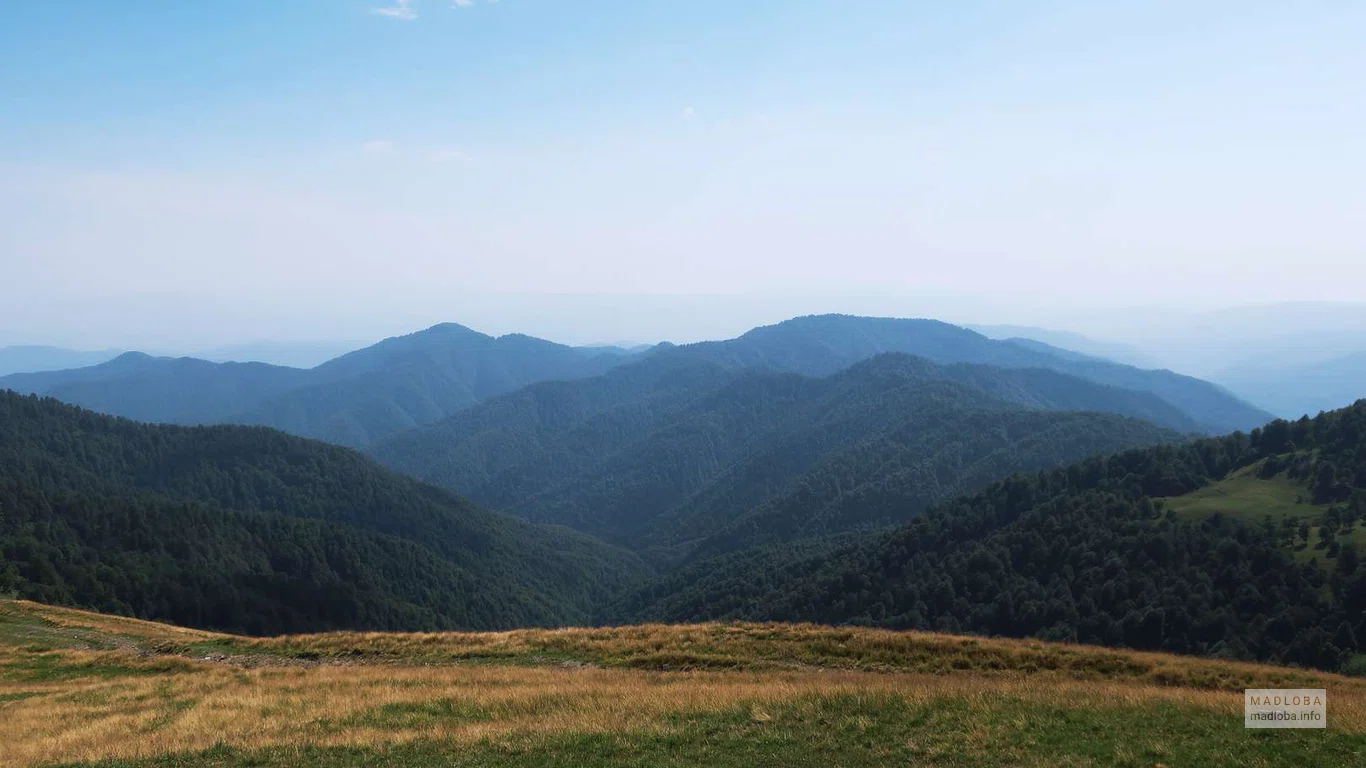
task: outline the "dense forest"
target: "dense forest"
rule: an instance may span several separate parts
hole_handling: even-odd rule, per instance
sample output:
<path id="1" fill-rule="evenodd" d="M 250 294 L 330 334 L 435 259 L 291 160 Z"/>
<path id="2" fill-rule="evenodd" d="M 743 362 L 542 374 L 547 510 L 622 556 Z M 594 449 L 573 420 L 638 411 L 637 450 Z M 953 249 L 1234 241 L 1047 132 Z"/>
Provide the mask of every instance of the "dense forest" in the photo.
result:
<path id="1" fill-rule="evenodd" d="M 1292 422 L 1278 421 L 1251 433 L 1132 451 L 1084 461 L 1066 468 L 1016 476 L 944 504 L 889 532 L 755 548 L 698 562 L 666 576 L 621 602 L 610 617 L 617 620 L 758 619 L 841 623 L 1044 638 L 1157 650 L 1271 660 L 1338 670 L 1351 663 L 1366 637 L 1366 568 L 1360 567 L 1355 537 L 1366 513 L 1366 400 L 1350 408 Z M 1304 486 L 1305 500 L 1323 511 L 1316 521 L 1217 514 L 1192 517 L 1178 514 L 1166 503 L 1250 467 L 1264 480 L 1282 478 Z"/>
<path id="2" fill-rule="evenodd" d="M 1045 370 L 1012 370 L 972 365 L 942 366 L 917 358 L 889 353 L 824 378 L 758 371 L 732 372 L 717 365 L 660 355 L 586 381 L 538 385 L 483 404 L 431 427 L 388 440 L 372 451 L 381 461 L 432 483 L 459 490 L 485 505 L 531 520 L 566 525 L 648 554 L 655 563 L 673 564 L 697 547 L 724 548 L 903 522 L 926 506 L 1017 471 L 1057 466 L 1094 455 L 1180 439 L 1180 435 L 1119 414 L 1191 423 L 1154 396 L 1111 388 Z M 903 503 L 888 506 L 878 499 L 891 495 Z"/>
<path id="3" fill-rule="evenodd" d="M 46 399 L 0 392 L 0 591 L 53 603 L 76 605 L 196 626 L 261 633 L 356 627 L 403 629 L 444 628 L 486 629 L 584 622 L 601 600 L 644 574 L 637 558 L 566 530 L 535 526 L 491 513 L 446 492 L 403 478 L 351 451 L 259 428 L 150 426 L 87 412 Z"/>

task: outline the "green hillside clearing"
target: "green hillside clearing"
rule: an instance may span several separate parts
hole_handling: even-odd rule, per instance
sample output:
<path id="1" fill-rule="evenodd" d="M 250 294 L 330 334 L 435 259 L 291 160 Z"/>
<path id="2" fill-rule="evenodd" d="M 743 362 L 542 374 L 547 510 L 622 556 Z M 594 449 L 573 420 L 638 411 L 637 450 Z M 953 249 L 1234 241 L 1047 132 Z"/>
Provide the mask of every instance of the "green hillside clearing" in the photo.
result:
<path id="1" fill-rule="evenodd" d="M 1203 517 L 1217 513 L 1255 523 L 1267 518 L 1278 521 L 1283 519 L 1318 518 L 1325 511 L 1324 507 L 1309 503 L 1310 492 L 1303 484 L 1282 475 L 1267 479 L 1258 476 L 1265 462 L 1259 462 L 1231 474 L 1228 478 L 1185 495 L 1166 499 L 1166 507 L 1186 516 Z"/>

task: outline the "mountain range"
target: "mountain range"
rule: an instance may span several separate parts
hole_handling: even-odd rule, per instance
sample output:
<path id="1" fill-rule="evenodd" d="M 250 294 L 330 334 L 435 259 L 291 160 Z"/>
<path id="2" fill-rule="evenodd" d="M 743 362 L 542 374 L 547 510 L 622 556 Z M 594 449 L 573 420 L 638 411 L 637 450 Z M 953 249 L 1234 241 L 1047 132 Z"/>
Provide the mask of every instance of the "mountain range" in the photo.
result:
<path id="1" fill-rule="evenodd" d="M 45 395 L 105 413 L 156 423 L 193 424 L 229 423 L 273 426 L 298 435 L 355 447 L 411 427 L 424 424 L 484 399 L 545 379 L 569 379 L 598 374 L 618 364 L 628 353 L 612 350 L 582 350 L 516 334 L 496 338 L 453 324 L 444 324 L 413 335 L 389 339 L 307 370 L 255 363 L 216 363 L 190 358 L 167 358 L 129 352 L 105 363 L 87 368 L 0 377 L 0 388 Z"/>
<path id="2" fill-rule="evenodd" d="M 1250 428 L 1271 418 L 1214 384 L 1164 371 L 1144 370 L 1030 341 L 990 339 L 973 331 L 930 320 L 906 320 L 829 315 L 800 318 L 754 330 L 733 340 L 677 346 L 665 344 L 646 349 L 576 348 L 517 334 L 496 338 L 450 323 L 407 336 L 389 339 L 307 370 L 255 363 L 214 363 L 188 358 L 159 358 L 133 352 L 89 368 L 0 377 L 0 388 L 45 395 L 103 412 L 150 422 L 184 424 L 232 423 L 271 426 L 295 434 L 359 448 L 411 428 L 430 424 L 490 398 L 534 383 L 589 378 L 641 357 L 666 357 L 713 364 L 725 370 L 760 369 L 822 377 L 882 353 L 900 352 L 943 364 L 974 363 L 1009 368 L 1039 368 L 1072 375 L 1092 382 L 1154 395 L 1185 415 L 1157 422 L 1178 429 L 1216 433 Z"/>
<path id="3" fill-rule="evenodd" d="M 491 337 L 449 324 L 356 351 L 309 370 L 127 355 L 90 368 L 5 378 L 0 386 L 39 391 L 150 421 L 237 421 L 221 426 L 152 426 L 31 395 L 0 395 L 0 593 L 198 626 L 254 633 L 338 629 L 481 629 L 666 620 L 791 620 L 1039 637 L 1347 669 L 1355 662 L 1366 604 L 1366 569 L 1356 568 L 1366 506 L 1366 404 L 1296 422 L 1274 421 L 1220 387 L 1169 372 L 1137 369 L 1033 340 L 998 339 L 935 321 L 815 316 L 764 327 L 727 341 L 631 350 L 571 348 L 523 336 Z M 364 452 L 282 433 L 280 428 L 364 447 Z"/>

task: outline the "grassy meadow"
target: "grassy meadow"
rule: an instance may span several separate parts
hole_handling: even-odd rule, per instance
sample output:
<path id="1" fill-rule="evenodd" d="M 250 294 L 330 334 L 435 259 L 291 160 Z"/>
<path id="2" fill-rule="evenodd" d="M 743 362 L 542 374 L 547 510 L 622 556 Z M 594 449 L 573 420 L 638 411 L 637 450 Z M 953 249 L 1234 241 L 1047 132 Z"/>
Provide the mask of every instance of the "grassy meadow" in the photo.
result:
<path id="1" fill-rule="evenodd" d="M 483 634 L 337 634 L 250 639 L 13 601 L 0 603 L 0 765 L 215 766 L 560 766 L 1193 766 L 1366 765 L 1366 681 L 1294 669 L 1032 642 L 794 625 L 719 625 L 552 630 Z M 1329 689 L 1329 729 L 1322 731 L 1246 731 L 1242 724 L 1242 690 L 1247 687 L 1312 687 Z"/>
<path id="2" fill-rule="evenodd" d="M 1271 478 L 1258 477 L 1264 463 L 1260 462 L 1234 473 L 1224 480 L 1185 495 L 1166 499 L 1165 505 L 1179 514 L 1194 517 L 1205 517 L 1216 513 L 1253 522 L 1268 518 L 1278 522 L 1284 519 L 1315 518 L 1323 514 L 1325 508 L 1308 502 L 1310 491 L 1302 484 L 1282 475 Z"/>

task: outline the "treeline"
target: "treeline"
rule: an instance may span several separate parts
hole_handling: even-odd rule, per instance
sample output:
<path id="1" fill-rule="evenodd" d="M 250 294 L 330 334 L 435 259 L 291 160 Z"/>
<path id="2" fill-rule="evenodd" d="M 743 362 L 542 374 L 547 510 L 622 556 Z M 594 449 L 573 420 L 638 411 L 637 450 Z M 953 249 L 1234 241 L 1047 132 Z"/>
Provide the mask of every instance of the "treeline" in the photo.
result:
<path id="1" fill-rule="evenodd" d="M 810 621 L 1041 638 L 1281 662 L 1338 670 L 1366 648 L 1366 573 L 1348 536 L 1366 515 L 1366 403 L 1348 409 L 1221 438 L 1123 453 L 1053 471 L 1012 477 L 981 492 L 940 505 L 911 523 L 887 533 L 748 551 L 706 561 L 670 575 L 619 603 L 611 618 L 682 621 L 720 619 Z M 1314 500 L 1327 505 L 1323 521 L 1338 556 L 1311 550 L 1297 557 L 1292 542 L 1307 534 L 1295 523 L 1253 522 L 1222 515 L 1190 520 L 1164 508 L 1163 498 L 1186 494 L 1265 460 L 1264 473 L 1287 473 L 1305 483 Z"/>

